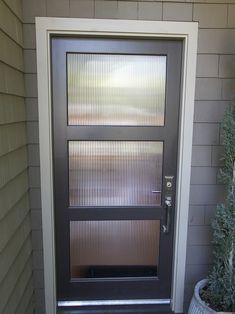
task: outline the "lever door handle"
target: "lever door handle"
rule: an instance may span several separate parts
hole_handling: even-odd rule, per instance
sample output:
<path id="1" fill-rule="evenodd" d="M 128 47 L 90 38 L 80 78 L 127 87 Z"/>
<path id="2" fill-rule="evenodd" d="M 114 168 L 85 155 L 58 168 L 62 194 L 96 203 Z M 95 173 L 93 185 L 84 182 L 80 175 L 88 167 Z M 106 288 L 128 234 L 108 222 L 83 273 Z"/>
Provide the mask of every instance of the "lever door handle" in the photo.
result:
<path id="1" fill-rule="evenodd" d="M 171 216 L 171 212 L 172 204 L 171 198 L 166 198 L 165 203 L 165 224 L 163 224 L 163 232 L 167 234 L 169 233 L 170 229 L 170 225 L 171 221 L 170 220 Z"/>

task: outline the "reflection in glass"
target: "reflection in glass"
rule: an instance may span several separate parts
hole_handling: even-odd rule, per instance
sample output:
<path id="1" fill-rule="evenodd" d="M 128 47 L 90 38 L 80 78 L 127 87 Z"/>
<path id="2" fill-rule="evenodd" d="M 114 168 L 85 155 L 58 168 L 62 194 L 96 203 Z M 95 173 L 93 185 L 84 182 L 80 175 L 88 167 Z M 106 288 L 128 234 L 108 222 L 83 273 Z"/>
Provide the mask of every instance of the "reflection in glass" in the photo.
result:
<path id="1" fill-rule="evenodd" d="M 131 206 L 142 205 L 160 205 L 161 201 L 161 192 L 153 193 L 154 190 L 161 191 L 162 171 L 163 142 L 114 141 L 69 141 L 69 200 L 70 206 L 123 206 L 127 205 Z"/>
<path id="2" fill-rule="evenodd" d="M 83 54 L 67 54 L 68 101 L 68 125 L 151 125 L 160 126 L 164 125 L 165 88 L 166 80 L 166 56 L 132 55 Z"/>
<path id="3" fill-rule="evenodd" d="M 71 278 L 92 277 L 94 278 L 103 277 L 129 277 L 156 276 L 159 256 L 160 220 L 122 220 L 118 221 L 70 221 L 70 248 Z"/>

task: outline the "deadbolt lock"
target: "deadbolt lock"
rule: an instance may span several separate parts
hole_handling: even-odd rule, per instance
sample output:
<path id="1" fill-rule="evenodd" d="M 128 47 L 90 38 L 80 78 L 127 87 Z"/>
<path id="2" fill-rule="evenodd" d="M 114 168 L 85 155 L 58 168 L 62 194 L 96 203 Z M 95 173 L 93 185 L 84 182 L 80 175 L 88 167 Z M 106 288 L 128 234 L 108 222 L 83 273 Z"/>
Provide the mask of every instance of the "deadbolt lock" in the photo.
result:
<path id="1" fill-rule="evenodd" d="M 172 194 L 173 184 L 174 176 L 166 176 L 164 177 L 165 185 L 166 195 L 170 195 Z"/>
<path id="2" fill-rule="evenodd" d="M 172 184 L 169 180 L 166 184 L 167 188 L 171 188 L 172 186 Z"/>

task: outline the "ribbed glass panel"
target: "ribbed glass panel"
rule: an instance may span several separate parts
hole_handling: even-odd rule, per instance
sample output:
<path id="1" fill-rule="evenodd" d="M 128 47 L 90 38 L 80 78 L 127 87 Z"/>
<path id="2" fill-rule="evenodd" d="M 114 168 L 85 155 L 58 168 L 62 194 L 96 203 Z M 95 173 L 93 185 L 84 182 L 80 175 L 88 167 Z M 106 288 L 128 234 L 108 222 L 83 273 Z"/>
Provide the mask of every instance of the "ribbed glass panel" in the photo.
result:
<path id="1" fill-rule="evenodd" d="M 159 256 L 160 220 L 122 220 L 118 221 L 70 221 L 70 252 L 71 274 L 71 278 L 84 277 L 103 277 L 156 276 Z"/>
<path id="2" fill-rule="evenodd" d="M 67 54 L 68 98 L 68 125 L 119 125 L 160 126 L 164 125 L 165 90 L 166 78 L 166 56 L 119 55 L 95 54 Z"/>
<path id="3" fill-rule="evenodd" d="M 152 191 L 161 191 L 162 173 L 163 142 L 113 141 L 69 141 L 69 200 L 70 206 L 117 206 L 154 205 L 160 205 L 161 201 L 161 193 Z"/>

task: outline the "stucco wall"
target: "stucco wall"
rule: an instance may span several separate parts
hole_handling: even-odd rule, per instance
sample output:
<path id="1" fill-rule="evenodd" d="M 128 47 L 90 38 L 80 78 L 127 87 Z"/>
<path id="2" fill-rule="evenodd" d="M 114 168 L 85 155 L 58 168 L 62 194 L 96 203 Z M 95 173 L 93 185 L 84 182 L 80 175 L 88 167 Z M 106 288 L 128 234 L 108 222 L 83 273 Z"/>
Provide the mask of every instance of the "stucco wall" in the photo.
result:
<path id="1" fill-rule="evenodd" d="M 179 1 L 175 0 L 167 1 L 131 1 L 91 0 L 23 0 L 24 36 L 24 44 L 26 96 L 28 126 L 30 193 L 30 205 L 32 210 L 34 275 L 38 313 L 43 313 L 44 304 L 43 289 L 42 237 L 41 226 L 41 208 L 40 196 L 38 130 L 37 99 L 37 90 L 36 85 L 37 75 L 35 49 L 35 16 L 78 17 L 163 20 L 176 21 L 199 21 L 198 57 L 194 127 L 190 208 L 187 257 L 185 302 L 186 307 L 191 296 L 194 283 L 206 275 L 211 259 L 211 234 L 210 221 L 215 209 L 215 204 L 221 200 L 223 195 L 223 189 L 218 182 L 217 175 L 221 152 L 220 122 L 225 108 L 235 90 L 235 0 L 211 0 Z"/>
<path id="2" fill-rule="evenodd" d="M 31 220 L 30 216 L 27 154 L 26 111 L 24 97 L 25 93 L 24 88 L 23 57 L 23 30 L 21 1 L 13 0 L 1 0 L 0 3 L 0 118 L 0 313 L 4 314 L 19 313 L 17 314 L 33 313 L 34 309 L 33 288 L 32 257 L 31 228 Z"/>

